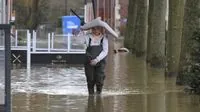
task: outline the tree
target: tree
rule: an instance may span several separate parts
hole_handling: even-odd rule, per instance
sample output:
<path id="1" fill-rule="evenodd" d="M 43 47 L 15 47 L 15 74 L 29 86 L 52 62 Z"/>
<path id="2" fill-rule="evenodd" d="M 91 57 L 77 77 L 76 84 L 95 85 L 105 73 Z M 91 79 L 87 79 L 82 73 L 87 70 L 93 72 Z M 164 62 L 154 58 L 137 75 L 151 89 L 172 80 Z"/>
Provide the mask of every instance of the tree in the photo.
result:
<path id="1" fill-rule="evenodd" d="M 137 3 L 138 4 L 137 11 L 136 22 L 135 27 L 135 31 L 134 42 L 135 48 L 134 46 L 135 50 L 136 56 L 140 57 L 144 57 L 146 60 L 147 42 L 147 24 L 148 26 L 147 22 L 148 18 L 147 20 L 148 15 L 147 0 L 138 0 Z"/>
<path id="2" fill-rule="evenodd" d="M 184 12 L 184 17 L 183 30 L 183 34 L 181 42 L 181 51 L 179 67 L 179 71 L 177 79 L 177 83 L 180 84 L 182 84 L 183 83 L 184 75 L 183 75 L 186 70 L 187 72 L 188 67 L 187 65 L 191 63 L 190 56 L 191 47 L 190 43 L 193 32 L 198 28 L 198 13 L 199 0 L 186 0 Z"/>
<path id="3" fill-rule="evenodd" d="M 36 29 L 38 25 L 42 22 L 47 20 L 48 16 L 48 10 L 49 12 L 48 4 L 48 0 L 27 0 L 29 1 L 25 0 L 18 0 L 14 1 L 14 10 L 16 10 L 16 20 L 15 24 L 17 28 L 23 28 Z"/>
<path id="4" fill-rule="evenodd" d="M 39 4 L 40 0 L 32 0 L 31 11 L 31 19 L 29 19 L 28 26 L 29 29 L 36 29 L 39 23 L 39 21 L 37 20 L 39 20 L 38 16 L 39 18 L 39 9 L 38 11 L 39 7 Z"/>
<path id="5" fill-rule="evenodd" d="M 193 33 L 191 39 L 191 44 L 192 42 L 190 54 L 191 56 L 191 63 L 188 65 L 186 66 L 190 67 L 190 70 L 189 71 L 185 71 L 182 75 L 184 75 L 186 84 L 189 86 L 191 91 L 195 93 L 200 94 L 200 85 L 199 87 L 200 83 L 200 30 L 199 28 L 194 32 Z"/>
<path id="6" fill-rule="evenodd" d="M 41 18 L 39 20 L 40 22 L 41 23 L 49 20 L 50 12 L 49 14 L 50 11 L 49 0 L 42 0 L 39 2 L 39 6 L 38 9 L 39 7 L 38 11 L 39 9 L 38 14 L 40 16 L 37 16 Z"/>
<path id="7" fill-rule="evenodd" d="M 148 46 L 150 51 L 148 55 L 149 63 L 152 65 L 150 66 L 159 67 L 164 67 L 165 65 L 165 25 L 166 7 L 166 0 L 150 0 L 150 4 L 152 8 L 151 11 L 153 12 L 149 12 L 151 17 L 149 17 L 150 21 L 149 27 L 150 37 L 148 44 L 149 44 Z"/>
<path id="8" fill-rule="evenodd" d="M 169 0 L 169 5 L 168 28 L 167 45 L 167 74 L 169 75 L 173 75 L 177 74 L 178 70 L 180 57 L 181 47 L 181 41 L 182 33 L 183 23 L 184 5 L 184 1 L 182 0 Z"/>
<path id="9" fill-rule="evenodd" d="M 136 20 L 137 8 L 137 0 L 129 0 L 128 13 L 127 26 L 125 34 L 125 38 L 124 43 L 125 47 L 126 47 L 132 50 L 133 52 L 134 50 L 134 44 L 133 46 L 134 40 L 135 24 Z"/>
<path id="10" fill-rule="evenodd" d="M 27 28 L 26 25 L 27 27 L 27 23 L 30 18 L 31 12 L 30 3 L 24 0 L 19 0 L 17 1 L 15 0 L 13 4 L 13 7 L 16 12 L 16 17 L 15 24 L 17 28 Z"/>
<path id="11" fill-rule="evenodd" d="M 153 42 L 150 42 L 154 40 L 152 40 L 153 32 L 153 25 L 152 24 L 153 20 L 153 16 L 154 4 L 154 0 L 149 0 L 149 4 L 148 17 L 148 31 L 147 46 L 147 60 L 146 58 L 147 62 L 150 62 L 151 58 L 150 55 L 151 57 L 151 43 Z"/>

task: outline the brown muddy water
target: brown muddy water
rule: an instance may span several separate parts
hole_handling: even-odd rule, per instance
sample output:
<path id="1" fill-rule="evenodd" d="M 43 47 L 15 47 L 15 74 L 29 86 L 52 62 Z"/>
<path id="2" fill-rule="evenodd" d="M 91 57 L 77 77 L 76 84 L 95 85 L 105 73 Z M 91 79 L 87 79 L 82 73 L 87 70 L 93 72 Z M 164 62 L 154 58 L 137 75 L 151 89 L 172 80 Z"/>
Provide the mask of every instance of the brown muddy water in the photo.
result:
<path id="1" fill-rule="evenodd" d="M 200 97 L 195 95 L 188 94 L 183 91 L 183 87 L 175 86 L 175 78 L 168 78 L 164 77 L 164 70 L 160 69 L 154 69 L 147 66 L 144 61 L 140 59 L 136 59 L 135 57 L 125 53 L 117 53 L 119 54 L 110 55 L 108 58 L 108 62 L 106 70 L 106 76 L 105 85 L 101 96 L 93 96 L 89 97 L 87 91 L 86 84 L 86 80 L 84 75 L 84 71 L 83 67 L 79 66 L 74 67 L 70 67 L 58 65 L 32 65 L 31 69 L 27 71 L 26 67 L 14 67 L 12 71 L 12 112 L 200 112 Z"/>

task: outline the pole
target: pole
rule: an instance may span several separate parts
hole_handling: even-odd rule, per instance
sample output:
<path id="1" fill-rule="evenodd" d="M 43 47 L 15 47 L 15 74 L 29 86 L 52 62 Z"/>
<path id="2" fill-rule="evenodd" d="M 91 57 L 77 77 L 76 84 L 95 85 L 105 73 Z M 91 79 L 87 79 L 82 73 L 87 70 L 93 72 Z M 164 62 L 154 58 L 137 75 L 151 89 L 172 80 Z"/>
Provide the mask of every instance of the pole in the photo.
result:
<path id="1" fill-rule="evenodd" d="M 15 33 L 15 47 L 19 46 L 18 45 L 18 30 L 16 30 Z"/>
<path id="2" fill-rule="evenodd" d="M 48 33 L 48 51 L 50 54 L 51 44 L 51 39 L 50 41 L 51 37 L 51 35 L 52 34 Z"/>
<path id="3" fill-rule="evenodd" d="M 95 0 L 92 0 L 93 10 L 94 18 L 96 18 L 96 4 Z"/>
<path id="4" fill-rule="evenodd" d="M 34 48 L 32 48 L 34 53 L 35 51 L 36 53 L 36 32 L 37 31 L 33 30 L 33 34 L 32 43 L 32 47 Z"/>
<path id="5" fill-rule="evenodd" d="M 11 49 L 10 44 L 11 46 L 10 39 L 10 25 L 4 25 L 5 31 L 5 111 L 3 112 L 11 112 L 11 59 L 10 61 L 11 57 Z"/>
<path id="6" fill-rule="evenodd" d="M 27 31 L 27 69 L 30 69 L 31 63 L 31 53 L 30 55 L 31 51 L 30 52 L 31 49 L 31 35 L 28 29 Z"/>
<path id="7" fill-rule="evenodd" d="M 2 0 L 2 4 L 0 4 L 1 5 L 1 9 L 2 9 L 0 13 L 2 14 L 1 17 L 2 21 L 1 19 L 1 24 L 6 24 L 6 17 L 7 19 L 6 10 L 6 1 L 4 0 Z"/>
<path id="8" fill-rule="evenodd" d="M 84 0 L 84 4 L 86 5 L 87 4 L 87 0 Z"/>
<path id="9" fill-rule="evenodd" d="M 8 22 L 9 16 L 9 5 L 10 5 L 8 0 L 5 0 L 5 20 L 6 24 L 10 23 Z"/>
<path id="10" fill-rule="evenodd" d="M 86 9 L 87 11 L 87 0 L 85 0 L 84 7 L 84 21 L 86 24 L 87 20 L 86 22 L 87 18 L 86 20 L 87 13 Z"/>
<path id="11" fill-rule="evenodd" d="M 68 41 L 67 39 L 68 47 L 68 54 L 70 52 L 71 48 L 71 40 L 70 36 L 71 36 L 68 32 L 67 37 Z"/>
<path id="12" fill-rule="evenodd" d="M 67 15 L 67 11 L 68 5 L 67 7 L 68 1 L 66 0 L 64 0 L 65 4 L 64 2 L 64 9 L 65 15 Z"/>
<path id="13" fill-rule="evenodd" d="M 54 35 L 55 35 L 53 31 L 51 34 L 51 49 L 54 49 Z"/>

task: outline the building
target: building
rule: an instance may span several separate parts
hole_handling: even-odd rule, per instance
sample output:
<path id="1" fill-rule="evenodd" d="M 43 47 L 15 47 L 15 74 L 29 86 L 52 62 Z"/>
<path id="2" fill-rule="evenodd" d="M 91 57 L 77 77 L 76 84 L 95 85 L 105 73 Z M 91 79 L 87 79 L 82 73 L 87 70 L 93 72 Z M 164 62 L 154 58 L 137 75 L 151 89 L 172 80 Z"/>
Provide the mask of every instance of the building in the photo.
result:
<path id="1" fill-rule="evenodd" d="M 119 11 L 120 9 L 119 0 L 94 0 L 95 6 L 94 4 L 95 8 L 95 11 L 96 17 L 101 17 L 102 19 L 103 20 L 107 22 L 113 29 L 115 29 L 116 32 L 118 32 L 118 30 L 120 23 L 120 16 Z M 93 7 L 92 0 L 89 2 L 87 2 L 86 7 L 86 12 L 85 10 L 86 16 L 85 14 L 86 19 L 86 23 L 87 22 L 93 19 L 94 18 Z"/>
<path id="2" fill-rule="evenodd" d="M 120 11 L 121 19 L 127 18 L 128 16 L 128 6 L 129 0 L 119 0 L 119 3 L 121 7 L 120 6 Z"/>
<path id="3" fill-rule="evenodd" d="M 12 7 L 12 0 L 0 0 L 0 24 L 4 24 L 9 23 L 11 19 Z"/>
<path id="4" fill-rule="evenodd" d="M 116 4 L 118 0 L 96 0 L 96 15 L 101 17 L 102 19 L 103 20 L 107 22 L 111 27 L 115 29 L 116 27 L 116 19 L 120 19 L 115 16 L 117 16 L 116 9 L 118 8 L 115 8 L 119 5 Z"/>
<path id="5" fill-rule="evenodd" d="M 6 19 L 6 1 L 4 0 L 0 0 L 0 24 L 1 24 L 5 23 Z"/>

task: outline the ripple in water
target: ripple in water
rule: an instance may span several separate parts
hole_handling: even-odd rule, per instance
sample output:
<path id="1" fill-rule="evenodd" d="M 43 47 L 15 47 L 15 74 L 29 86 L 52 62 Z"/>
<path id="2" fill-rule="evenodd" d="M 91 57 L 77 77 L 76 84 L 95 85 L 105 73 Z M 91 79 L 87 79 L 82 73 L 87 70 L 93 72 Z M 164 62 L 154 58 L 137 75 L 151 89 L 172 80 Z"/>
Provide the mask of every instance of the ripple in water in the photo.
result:
<path id="1" fill-rule="evenodd" d="M 86 86 L 86 81 L 84 73 L 84 69 L 79 67 L 59 68 L 36 67 L 35 67 L 30 70 L 22 69 L 16 69 L 12 70 L 12 80 L 12 92 L 15 93 L 31 93 L 57 95 L 88 95 L 87 89 Z M 102 95 L 118 95 L 137 94 L 141 92 L 135 91 L 131 91 L 123 89 L 119 90 L 113 90 L 109 89 L 109 90 L 105 88 Z"/>

